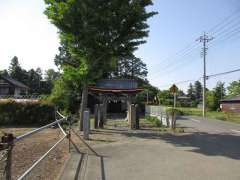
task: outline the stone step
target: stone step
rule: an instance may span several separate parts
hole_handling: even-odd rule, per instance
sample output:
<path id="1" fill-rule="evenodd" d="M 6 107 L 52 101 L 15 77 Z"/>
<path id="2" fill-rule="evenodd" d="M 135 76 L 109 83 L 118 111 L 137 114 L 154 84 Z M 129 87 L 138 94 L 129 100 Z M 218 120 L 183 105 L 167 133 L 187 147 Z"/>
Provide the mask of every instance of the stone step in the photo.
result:
<path id="1" fill-rule="evenodd" d="M 66 164 L 64 169 L 59 179 L 60 180 L 73 180 L 78 179 L 79 174 L 80 174 L 82 163 L 84 156 L 84 154 L 76 153 L 71 153 L 70 157 L 67 163 Z"/>
<path id="2" fill-rule="evenodd" d="M 86 168 L 86 172 L 85 173 L 84 178 L 88 180 L 105 180 L 105 178 L 103 172 L 102 166 L 101 157 L 100 157 L 93 155 L 89 155 L 87 158 Z M 82 177 L 81 175 L 81 177 L 80 180 Z"/>

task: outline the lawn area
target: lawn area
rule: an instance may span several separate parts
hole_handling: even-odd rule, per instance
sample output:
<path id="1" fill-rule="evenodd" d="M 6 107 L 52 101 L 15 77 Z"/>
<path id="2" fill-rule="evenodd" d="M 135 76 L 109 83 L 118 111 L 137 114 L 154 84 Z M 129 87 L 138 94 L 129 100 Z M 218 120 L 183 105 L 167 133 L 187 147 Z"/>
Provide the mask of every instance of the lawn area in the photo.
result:
<path id="1" fill-rule="evenodd" d="M 208 111 L 206 114 L 206 115 L 208 118 L 217 119 L 225 121 L 235 122 L 236 123 L 240 123 L 240 114 L 238 113 L 230 113 L 220 112 L 212 111 Z M 202 116 L 202 110 L 198 108 L 176 108 L 178 109 L 185 115 Z"/>

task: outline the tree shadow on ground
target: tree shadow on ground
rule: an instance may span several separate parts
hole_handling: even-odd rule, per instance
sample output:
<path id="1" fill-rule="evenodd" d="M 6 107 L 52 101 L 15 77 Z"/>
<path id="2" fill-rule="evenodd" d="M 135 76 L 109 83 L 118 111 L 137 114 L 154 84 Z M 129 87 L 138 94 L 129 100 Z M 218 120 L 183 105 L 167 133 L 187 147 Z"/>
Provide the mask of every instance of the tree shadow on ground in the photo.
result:
<path id="1" fill-rule="evenodd" d="M 159 133 L 149 130 L 138 130 L 134 131 L 130 130 L 122 131 L 124 130 L 110 129 L 112 130 L 105 129 L 107 130 L 100 130 L 104 133 L 109 133 L 107 134 L 115 133 L 124 135 L 128 137 L 135 137 L 143 139 L 149 139 L 162 140 L 168 143 L 172 144 L 177 147 L 191 147 L 191 149 L 185 150 L 210 156 L 222 156 L 233 159 L 240 160 L 240 136 L 228 133 L 218 133 L 216 134 L 204 132 L 179 133 L 173 134 L 175 133 Z"/>

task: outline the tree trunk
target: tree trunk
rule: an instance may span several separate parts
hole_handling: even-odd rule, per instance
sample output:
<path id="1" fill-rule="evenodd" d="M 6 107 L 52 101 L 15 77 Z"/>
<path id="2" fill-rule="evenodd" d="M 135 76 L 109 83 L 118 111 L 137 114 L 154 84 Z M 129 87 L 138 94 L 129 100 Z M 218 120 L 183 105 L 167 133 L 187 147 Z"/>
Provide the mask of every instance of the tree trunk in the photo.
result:
<path id="1" fill-rule="evenodd" d="M 87 85 L 86 83 L 83 87 L 81 102 L 80 106 L 79 115 L 80 119 L 79 124 L 79 130 L 82 131 L 83 131 L 83 117 L 84 111 L 87 107 L 88 94 L 88 90 Z"/>

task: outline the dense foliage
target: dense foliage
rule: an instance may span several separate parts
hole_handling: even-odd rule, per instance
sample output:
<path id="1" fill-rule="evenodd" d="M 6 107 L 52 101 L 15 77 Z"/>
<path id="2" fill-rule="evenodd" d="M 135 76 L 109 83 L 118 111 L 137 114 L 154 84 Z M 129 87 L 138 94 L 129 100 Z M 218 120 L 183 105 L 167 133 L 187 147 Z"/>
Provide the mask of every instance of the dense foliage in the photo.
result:
<path id="1" fill-rule="evenodd" d="M 55 120 L 55 107 L 53 104 L 42 102 L 18 102 L 11 100 L 4 100 L 0 101 L 0 125 L 44 125 L 51 122 Z"/>
<path id="2" fill-rule="evenodd" d="M 231 84 L 227 87 L 229 94 L 229 96 L 235 96 L 240 95 L 240 80 L 236 81 L 234 81 L 230 83 Z"/>
<path id="3" fill-rule="evenodd" d="M 226 89 L 224 83 L 219 81 L 216 85 L 212 90 L 206 89 L 206 103 L 208 110 L 213 111 L 219 111 L 220 109 L 220 101 L 225 98 L 239 95 L 240 93 L 240 81 L 233 81 Z M 196 81 L 194 84 L 190 83 L 186 95 L 183 91 L 179 90 L 177 94 L 178 98 L 180 96 L 184 96 L 189 98 L 188 103 L 185 103 L 185 102 L 181 100 L 177 100 L 177 107 L 189 107 L 189 106 L 193 107 L 197 107 L 198 104 L 202 103 L 202 89 L 203 89 L 202 85 L 200 81 Z M 168 106 L 172 106 L 173 104 L 173 94 L 169 91 L 171 90 L 161 90 L 158 92 L 158 96 L 159 104 L 160 104 Z M 228 92 L 226 90 L 227 88 Z"/>
<path id="4" fill-rule="evenodd" d="M 59 54 L 55 57 L 55 62 L 63 71 L 62 85 L 66 83 L 65 81 L 73 81 L 70 83 L 74 86 L 75 92 L 78 90 L 79 94 L 82 93 L 81 98 L 81 102 L 80 119 L 82 120 L 83 111 L 86 107 L 87 95 L 87 87 L 89 83 L 93 83 L 97 80 L 103 78 L 110 77 L 117 68 L 117 64 L 123 59 L 127 59 L 130 57 L 135 57 L 133 53 L 138 47 L 141 44 L 146 42 L 144 38 L 148 36 L 148 27 L 147 20 L 156 13 L 151 11 L 147 13 L 146 7 L 152 4 L 152 0 L 124 0 L 126 1 L 112 0 L 99 1 L 91 0 L 73 0 L 69 1 L 49 0 L 45 0 L 46 6 L 45 14 L 59 30 L 61 45 L 59 49 Z M 66 86 L 62 87 L 66 87 L 63 91 L 67 90 Z M 57 100 L 56 97 L 52 97 L 52 98 Z M 142 70 L 140 74 L 144 74 Z M 137 70 L 133 65 L 135 71 Z"/>

